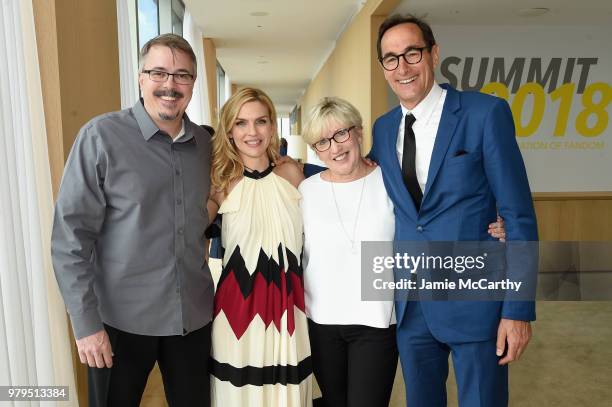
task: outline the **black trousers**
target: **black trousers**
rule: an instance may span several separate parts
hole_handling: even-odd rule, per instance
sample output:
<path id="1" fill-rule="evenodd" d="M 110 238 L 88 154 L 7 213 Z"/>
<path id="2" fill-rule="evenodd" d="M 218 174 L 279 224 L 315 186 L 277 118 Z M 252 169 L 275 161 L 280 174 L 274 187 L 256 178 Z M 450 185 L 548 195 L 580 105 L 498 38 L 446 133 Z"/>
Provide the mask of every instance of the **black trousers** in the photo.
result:
<path id="1" fill-rule="evenodd" d="M 114 354 L 112 368 L 88 368 L 89 407 L 138 407 L 150 373 L 157 360 L 162 375 L 166 398 L 170 407 L 210 407 L 210 394 L 209 361 L 211 342 L 211 323 L 184 336 L 145 336 L 128 333 L 105 325 Z"/>
<path id="2" fill-rule="evenodd" d="M 396 325 L 386 328 L 376 328 L 359 325 L 322 325 L 309 320 L 309 332 L 314 373 L 322 393 L 324 406 L 331 407 L 387 407 L 389 403 L 398 361 L 398 353 L 396 341 Z"/>

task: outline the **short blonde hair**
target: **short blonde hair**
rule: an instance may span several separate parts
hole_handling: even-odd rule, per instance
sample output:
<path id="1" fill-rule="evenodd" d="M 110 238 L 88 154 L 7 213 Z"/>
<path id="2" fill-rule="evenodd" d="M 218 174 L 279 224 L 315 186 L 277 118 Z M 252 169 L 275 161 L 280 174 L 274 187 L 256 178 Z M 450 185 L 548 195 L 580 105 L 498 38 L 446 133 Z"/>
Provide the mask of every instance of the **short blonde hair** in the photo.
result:
<path id="1" fill-rule="evenodd" d="M 243 105 L 249 102 L 258 101 L 267 107 L 273 133 L 267 151 L 267 155 L 271 162 L 275 162 L 279 156 L 279 140 L 277 134 L 277 121 L 275 108 L 270 98 L 262 90 L 247 87 L 239 90 L 227 100 L 221 110 L 219 123 L 214 136 L 212 138 L 212 154 L 211 181 L 214 188 L 227 192 L 229 184 L 243 175 L 244 166 L 234 144 L 230 139 L 229 134 Z"/>
<path id="2" fill-rule="evenodd" d="M 310 112 L 302 134 L 304 141 L 311 146 L 318 141 L 324 136 L 323 132 L 327 130 L 331 122 L 341 123 L 348 126 L 353 126 L 362 127 L 362 118 L 358 110 L 350 103 L 343 99 L 335 97 L 324 97 L 312 108 Z"/>

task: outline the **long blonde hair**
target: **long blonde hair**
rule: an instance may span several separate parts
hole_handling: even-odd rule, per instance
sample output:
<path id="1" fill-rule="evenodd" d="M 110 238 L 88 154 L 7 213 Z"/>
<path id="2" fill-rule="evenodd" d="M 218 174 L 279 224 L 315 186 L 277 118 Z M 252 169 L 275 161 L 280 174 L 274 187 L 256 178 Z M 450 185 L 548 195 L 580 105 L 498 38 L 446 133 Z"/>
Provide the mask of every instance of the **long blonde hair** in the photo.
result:
<path id="1" fill-rule="evenodd" d="M 279 142 L 277 134 L 277 121 L 275 108 L 270 98 L 262 91 L 258 89 L 246 87 L 241 89 L 229 98 L 222 108 L 218 127 L 212 139 L 212 159 L 211 178 L 212 186 L 217 189 L 226 192 L 231 182 L 241 177 L 244 171 L 244 166 L 234 144 L 230 140 L 229 134 L 234 125 L 239 112 L 243 105 L 249 102 L 258 101 L 266 106 L 268 110 L 273 133 L 267 151 L 267 155 L 271 162 L 275 162 L 279 156 Z"/>

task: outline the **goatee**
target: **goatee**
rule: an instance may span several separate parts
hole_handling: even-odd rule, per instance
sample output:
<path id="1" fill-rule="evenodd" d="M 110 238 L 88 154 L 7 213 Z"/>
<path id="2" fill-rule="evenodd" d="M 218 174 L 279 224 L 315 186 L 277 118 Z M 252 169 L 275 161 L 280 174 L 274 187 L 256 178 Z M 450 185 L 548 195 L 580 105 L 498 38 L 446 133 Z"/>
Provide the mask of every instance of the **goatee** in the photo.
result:
<path id="1" fill-rule="evenodd" d="M 175 120 L 178 116 L 178 112 L 174 114 L 160 113 L 158 114 L 159 118 L 164 121 L 170 121 Z"/>

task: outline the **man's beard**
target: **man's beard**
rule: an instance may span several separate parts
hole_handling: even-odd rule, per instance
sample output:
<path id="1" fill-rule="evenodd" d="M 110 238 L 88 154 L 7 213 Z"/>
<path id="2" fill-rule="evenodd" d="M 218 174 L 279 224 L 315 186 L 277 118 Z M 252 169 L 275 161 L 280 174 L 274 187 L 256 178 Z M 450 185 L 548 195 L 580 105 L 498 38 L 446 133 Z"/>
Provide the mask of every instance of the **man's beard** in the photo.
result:
<path id="1" fill-rule="evenodd" d="M 160 97 L 164 96 L 177 98 L 177 99 L 185 97 L 182 93 L 175 90 L 159 90 L 154 92 L 154 96 Z M 175 120 L 179 116 L 179 112 L 172 114 L 164 113 L 159 111 L 158 115 L 161 120 L 166 121 L 170 121 Z"/>
<path id="2" fill-rule="evenodd" d="M 170 121 L 174 120 L 178 117 L 179 113 L 172 114 L 162 113 L 160 112 L 158 115 L 161 120 L 166 121 Z"/>

